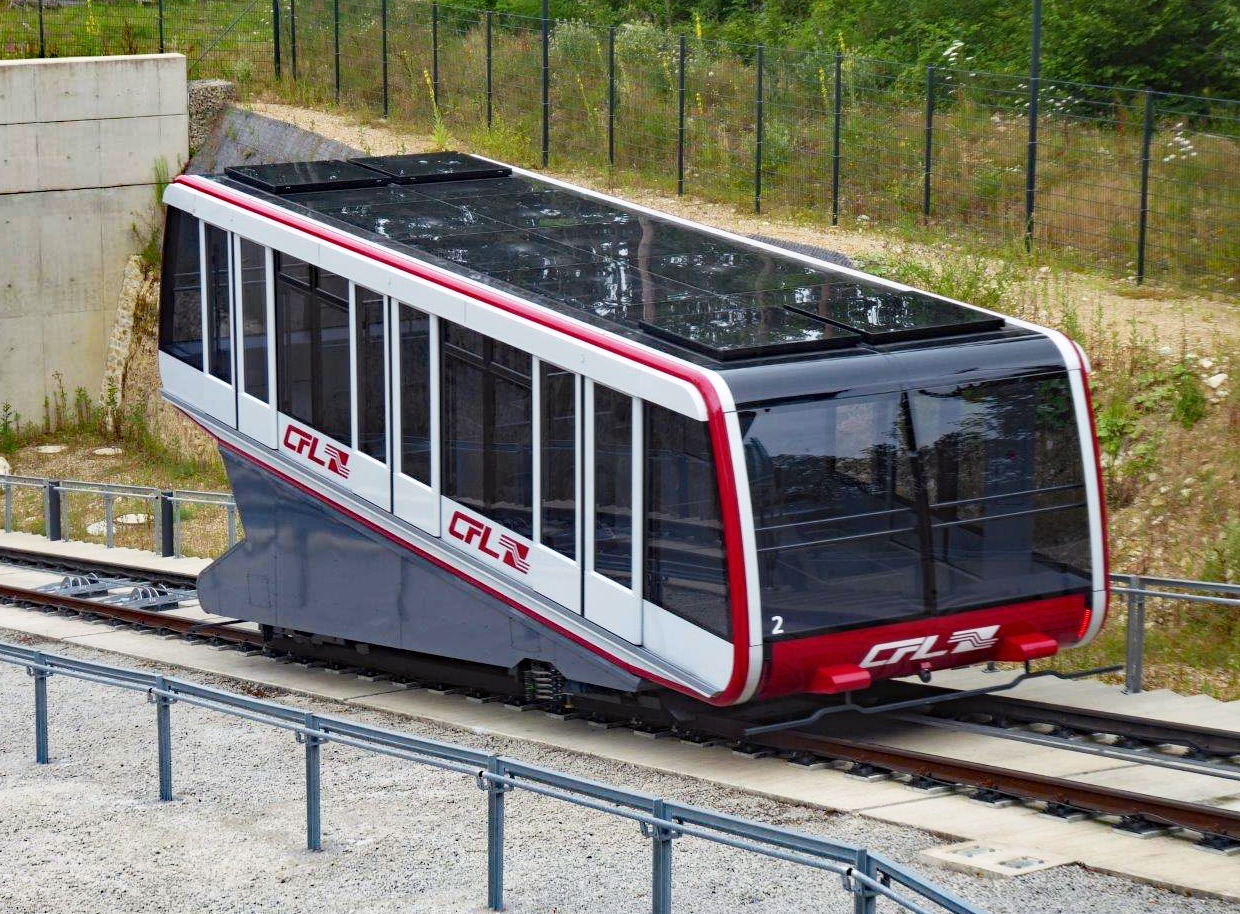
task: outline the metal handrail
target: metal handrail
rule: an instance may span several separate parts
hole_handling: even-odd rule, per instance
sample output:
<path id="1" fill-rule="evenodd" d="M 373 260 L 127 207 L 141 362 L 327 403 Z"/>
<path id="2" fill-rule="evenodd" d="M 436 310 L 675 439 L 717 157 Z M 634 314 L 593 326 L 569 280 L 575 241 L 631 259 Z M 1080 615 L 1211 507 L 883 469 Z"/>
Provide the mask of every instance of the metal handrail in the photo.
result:
<path id="1" fill-rule="evenodd" d="M 321 850 L 321 748 L 332 743 L 473 777 L 487 797 L 488 878 L 487 908 L 503 910 L 505 793 L 521 790 L 636 822 L 652 847 L 652 909 L 655 914 L 670 914 L 672 903 L 673 841 L 690 837 L 835 874 L 853 899 L 854 914 L 875 914 L 880 896 L 915 914 L 945 911 L 955 914 L 984 914 L 983 910 L 887 858 L 861 848 L 586 779 L 490 753 L 317 714 L 183 680 L 47 653 L 0 641 L 0 662 L 24 668 L 34 681 L 35 761 L 41 765 L 50 761 L 47 680 L 52 675 L 145 693 L 156 710 L 160 800 L 173 800 L 170 705 L 179 702 L 291 732 L 304 747 L 306 780 L 306 845 L 312 851 Z"/>
<path id="2" fill-rule="evenodd" d="M 1126 604 L 1125 686 L 1125 692 L 1133 694 L 1143 692 L 1146 601 L 1150 599 L 1165 599 L 1183 602 L 1202 603 L 1231 607 L 1240 607 L 1240 585 L 1223 582 L 1210 582 L 1130 574 L 1110 574 L 1109 581 L 1117 595 L 1122 594 Z"/>

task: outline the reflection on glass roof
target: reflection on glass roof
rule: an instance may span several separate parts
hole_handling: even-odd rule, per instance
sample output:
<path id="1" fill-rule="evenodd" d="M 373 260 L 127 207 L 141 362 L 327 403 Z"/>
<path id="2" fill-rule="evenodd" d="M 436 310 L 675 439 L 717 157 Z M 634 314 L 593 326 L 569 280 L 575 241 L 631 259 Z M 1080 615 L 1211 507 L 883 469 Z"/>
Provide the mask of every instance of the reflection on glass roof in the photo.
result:
<path id="1" fill-rule="evenodd" d="M 899 290 L 662 217 L 637 211 L 531 177 L 512 175 L 507 168 L 457 152 L 228 169 L 226 176 L 281 196 L 284 202 L 334 224 L 349 226 L 386 244 L 406 247 L 516 288 L 529 298 L 581 311 L 719 359 L 757 357 L 1000 329 L 1004 320 L 920 292 Z M 359 188 L 358 181 L 377 181 L 385 186 Z"/>

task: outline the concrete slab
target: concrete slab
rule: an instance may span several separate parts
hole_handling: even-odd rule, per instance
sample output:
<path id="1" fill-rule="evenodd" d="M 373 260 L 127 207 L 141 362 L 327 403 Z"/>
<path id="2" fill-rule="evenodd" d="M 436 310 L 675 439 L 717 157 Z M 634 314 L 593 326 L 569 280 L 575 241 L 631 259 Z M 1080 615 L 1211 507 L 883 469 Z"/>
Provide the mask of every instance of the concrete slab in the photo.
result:
<path id="1" fill-rule="evenodd" d="M 38 194 L 16 194 L 7 196 L 0 207 L 0 232 L 11 267 L 0 272 L 0 319 L 30 315 L 42 314 L 41 235 L 30 229 L 42 215 L 43 208 Z M 5 373 L 5 398 L 20 404 L 21 399 L 13 397 L 7 386 L 11 383 L 20 384 L 23 380 L 21 373 Z M 24 344 L 28 337 L 0 334 L 0 346 Z M 14 364 L 25 364 L 25 359 Z"/>
<path id="2" fill-rule="evenodd" d="M 994 809 L 960 796 L 927 799 L 919 803 L 870 809 L 865 814 L 885 822 L 918 828 L 951 837 L 960 836 L 983 842 L 1006 842 L 1015 839 L 1031 851 L 1067 857 L 1091 869 L 1147 882 L 1183 893 L 1208 892 L 1223 898 L 1240 900 L 1240 857 L 1208 857 L 1188 841 L 1171 838 L 1138 839 L 1115 831 L 1104 823 L 1089 821 L 1071 823 L 1049 817 L 1022 806 Z"/>
<path id="3" fill-rule="evenodd" d="M 1231 780 L 1200 774 L 1150 766 L 1131 766 L 1126 768 L 1081 774 L 1073 779 L 1083 782 L 1189 802 L 1240 808 L 1240 780 Z M 1235 772 L 1240 775 L 1240 767 Z"/>
<path id="4" fill-rule="evenodd" d="M 94 189 L 59 191 L 38 194 L 42 209 L 41 218 L 36 227 L 41 251 L 40 264 L 40 312 L 46 316 L 102 311 L 101 279 L 102 261 L 99 239 L 101 235 L 100 192 Z M 53 364 L 67 367 L 87 359 L 75 352 L 73 359 L 65 358 L 64 353 L 73 352 L 60 344 L 48 346 L 46 339 L 43 347 L 30 346 L 31 356 L 50 357 Z M 79 243 L 71 253 L 64 248 L 65 238 L 75 238 Z M 114 301 L 108 304 L 107 311 L 115 310 Z"/>
<path id="5" fill-rule="evenodd" d="M 65 120 L 39 124 L 37 147 L 38 163 L 38 191 L 72 190 L 99 187 L 101 175 L 101 145 L 100 120 Z"/>
<path id="6" fill-rule="evenodd" d="M 102 629 L 98 623 L 91 623 L 76 617 L 69 617 L 16 608 L 12 606 L 0 605 L 0 627 L 12 631 L 62 640 L 99 633 Z"/>
<path id="7" fill-rule="evenodd" d="M 27 123 L 0 124 L 0 194 L 22 193 L 39 189 L 38 125 Z"/>
<path id="8" fill-rule="evenodd" d="M 946 867 L 979 876 L 997 878 L 1012 878 L 1070 863 L 1072 859 L 1057 855 L 1049 855 L 1039 852 L 992 842 L 968 841 L 927 849 L 921 852 L 923 857 Z"/>

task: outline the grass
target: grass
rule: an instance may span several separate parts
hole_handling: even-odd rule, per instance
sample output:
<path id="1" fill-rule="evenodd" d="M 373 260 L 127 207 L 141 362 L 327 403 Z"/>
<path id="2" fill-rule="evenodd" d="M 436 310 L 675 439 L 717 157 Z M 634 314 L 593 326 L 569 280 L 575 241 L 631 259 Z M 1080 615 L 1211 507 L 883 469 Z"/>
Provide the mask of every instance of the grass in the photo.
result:
<path id="1" fill-rule="evenodd" d="M 931 154 L 931 215 L 922 215 L 925 156 L 925 75 L 907 65 L 847 57 L 840 68 L 839 210 L 843 225 L 880 226 L 917 240 L 952 236 L 993 252 L 1023 240 L 1027 119 L 1021 78 L 950 70 L 937 71 Z M 404 3 L 389 8 L 389 119 L 521 165 L 541 162 L 541 35 L 538 21 L 498 13 L 493 15 L 491 119 L 487 120 L 486 31 L 478 13 L 440 5 L 437 91 L 425 85 L 433 69 L 429 3 Z M 680 62 L 676 36 L 640 22 L 621 26 L 615 36 L 614 164 L 609 157 L 608 32 L 602 28 L 569 20 L 555 24 L 550 39 L 551 164 L 561 170 L 607 171 L 615 182 L 675 191 Z M 1135 272 L 1140 200 L 1143 95 L 1116 89 L 1105 101 L 1058 86 L 1048 90 L 1041 124 L 1034 241 L 1037 256 L 1129 276 Z M 307 0 L 297 5 L 297 82 L 292 81 L 293 42 L 287 8 L 282 23 L 283 82 L 274 80 L 270 5 L 167 0 L 165 22 L 166 46 L 187 53 L 195 76 L 219 76 L 239 82 L 242 91 L 301 105 L 336 103 L 373 113 L 382 111 L 381 27 L 375 2 L 340 1 L 341 81 L 337 92 L 332 2 Z M 1188 119 L 1174 110 L 1174 99 L 1160 97 L 1149 161 L 1147 276 L 1240 294 L 1240 182 L 1236 114 L 1220 102 L 1218 116 Z M 834 56 L 767 49 L 765 60 L 761 203 L 764 211 L 822 222 L 832 207 L 832 156 L 836 86 Z M 755 196 L 755 50 L 691 37 L 685 65 L 685 188 L 698 197 L 752 209 Z M 158 46 L 156 5 L 121 0 L 50 9 L 44 14 L 49 55 L 150 51 Z M 0 55 L 38 54 L 37 12 L 30 7 L 0 9 Z"/>

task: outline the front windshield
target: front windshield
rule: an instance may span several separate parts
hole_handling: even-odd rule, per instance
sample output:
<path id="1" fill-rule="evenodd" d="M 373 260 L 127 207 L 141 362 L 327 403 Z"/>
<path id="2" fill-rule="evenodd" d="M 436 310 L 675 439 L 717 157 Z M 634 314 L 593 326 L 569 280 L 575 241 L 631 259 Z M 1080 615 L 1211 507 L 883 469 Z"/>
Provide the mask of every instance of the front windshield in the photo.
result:
<path id="1" fill-rule="evenodd" d="M 964 386 L 945 386 L 856 398 L 800 401 L 743 410 L 741 415 L 755 519 L 763 611 L 768 638 L 896 620 L 1084 590 L 1090 587 L 1089 532 L 1079 437 L 1066 372 Z"/>

